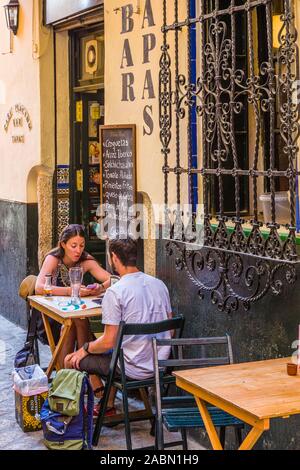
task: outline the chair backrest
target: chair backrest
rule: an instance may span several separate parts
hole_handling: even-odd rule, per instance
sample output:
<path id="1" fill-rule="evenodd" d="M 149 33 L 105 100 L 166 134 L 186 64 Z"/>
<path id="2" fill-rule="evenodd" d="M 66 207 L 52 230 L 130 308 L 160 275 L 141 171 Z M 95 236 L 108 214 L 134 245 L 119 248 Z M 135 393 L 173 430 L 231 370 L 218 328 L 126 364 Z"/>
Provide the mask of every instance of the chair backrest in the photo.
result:
<path id="1" fill-rule="evenodd" d="M 233 362 L 233 357 L 231 341 L 229 335 L 222 337 L 196 338 L 161 339 L 153 338 L 154 358 L 157 362 L 159 368 L 171 367 L 182 368 L 191 367 L 204 367 L 221 365 L 232 364 Z M 165 346 L 167 345 L 172 347 L 172 355 L 169 359 L 159 360 L 157 350 L 159 346 Z M 214 347 L 215 348 L 221 345 L 225 345 L 225 355 L 216 356 L 206 355 L 209 346 Z M 195 346 L 200 346 L 200 356 L 194 357 L 186 357 L 185 352 Z"/>
<path id="2" fill-rule="evenodd" d="M 123 353 L 122 349 L 122 345 L 123 337 L 127 335 L 155 335 L 164 332 L 173 330 L 178 333 L 179 338 L 182 333 L 184 325 L 184 317 L 181 315 L 176 316 L 176 317 L 158 322 L 152 323 L 147 323 L 141 324 L 120 322 L 118 332 L 116 344 L 114 349 L 110 366 L 110 375 L 114 376 L 117 364 L 118 358 L 120 360 L 121 372 L 124 367 Z"/>
<path id="3" fill-rule="evenodd" d="M 34 294 L 35 292 L 35 286 L 37 278 L 37 276 L 33 275 L 29 275 L 25 279 L 24 278 L 20 284 L 18 293 L 20 297 L 24 299 L 25 300 L 27 300 L 27 297 Z"/>
<path id="4" fill-rule="evenodd" d="M 171 413 L 176 413 L 180 415 L 182 408 L 197 409 L 196 403 L 194 399 L 191 395 L 182 395 L 179 389 L 176 389 L 178 395 L 166 396 L 163 392 L 164 380 L 163 381 L 165 369 L 169 373 L 171 369 L 202 367 L 229 364 L 233 362 L 233 356 L 230 338 L 227 334 L 225 337 L 195 338 L 163 339 L 152 338 L 155 382 L 156 422 L 156 437 L 157 447 L 160 451 L 164 448 L 163 427 L 163 416 L 167 416 L 166 413 L 170 413 L 170 408 L 172 409 Z M 169 359 L 159 359 L 158 355 L 159 347 L 169 345 L 172 349 L 172 354 Z M 215 353 L 215 349 L 222 348 L 226 350 L 225 355 L 206 354 L 209 347 L 213 348 L 213 353 Z M 179 427 L 183 428 L 185 424 L 190 426 L 190 417 L 183 420 L 181 419 Z M 187 349 L 197 349 L 196 354 L 193 350 L 186 356 Z"/>
<path id="5" fill-rule="evenodd" d="M 197 338 L 162 339 L 152 338 L 153 350 L 154 370 L 156 394 L 156 406 L 159 420 L 161 416 L 162 398 L 162 387 L 163 383 L 162 379 L 164 370 L 167 369 L 177 369 L 223 365 L 229 364 L 233 363 L 233 358 L 232 347 L 230 337 L 227 335 L 223 337 Z M 159 359 L 158 354 L 158 347 L 167 345 L 172 347 L 172 354 L 169 359 Z M 211 346 L 215 349 L 218 347 L 222 347 L 227 352 L 223 355 L 211 357 L 206 354 L 207 347 Z M 195 347 L 200 345 L 200 355 L 197 357 L 186 357 L 185 354 L 189 348 Z M 170 400 L 166 399 L 166 403 Z"/>

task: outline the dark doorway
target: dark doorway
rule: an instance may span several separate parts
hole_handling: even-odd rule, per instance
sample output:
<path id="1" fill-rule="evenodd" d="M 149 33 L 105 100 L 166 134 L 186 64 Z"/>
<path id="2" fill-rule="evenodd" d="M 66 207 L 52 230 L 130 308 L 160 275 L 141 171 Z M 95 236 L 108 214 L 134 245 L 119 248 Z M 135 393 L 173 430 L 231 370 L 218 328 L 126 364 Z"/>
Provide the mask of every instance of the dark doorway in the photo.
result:
<path id="1" fill-rule="evenodd" d="M 70 168 L 70 221 L 84 225 L 86 234 L 86 249 L 91 254 L 105 267 L 105 243 L 99 237 L 97 221 L 99 213 L 100 197 L 100 153 L 99 126 L 104 123 L 104 46 L 103 30 L 98 28 L 73 33 L 71 37 L 71 52 L 72 70 L 71 87 L 72 101 L 71 118 L 72 134 Z"/>

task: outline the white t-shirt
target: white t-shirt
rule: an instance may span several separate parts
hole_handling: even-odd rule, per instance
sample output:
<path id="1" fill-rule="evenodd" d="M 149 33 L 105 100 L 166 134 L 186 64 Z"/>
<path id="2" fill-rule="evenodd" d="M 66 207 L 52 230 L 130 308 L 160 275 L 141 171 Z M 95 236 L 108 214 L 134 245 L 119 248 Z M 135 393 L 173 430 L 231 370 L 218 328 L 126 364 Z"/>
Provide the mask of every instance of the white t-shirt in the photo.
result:
<path id="1" fill-rule="evenodd" d="M 102 302 L 102 323 L 108 325 L 119 325 L 120 321 L 124 321 L 127 323 L 148 323 L 157 322 L 168 319 L 168 315 L 171 311 L 170 299 L 168 290 L 166 286 L 162 281 L 142 272 L 138 272 L 125 275 L 116 283 L 111 287 L 107 289 Z M 126 375 L 131 378 L 136 379 L 143 379 L 153 376 L 153 362 L 152 339 L 152 335 L 126 335 L 123 340 L 123 347 Z M 165 359 L 169 357 L 170 350 L 169 346 L 164 346 L 159 349 L 158 355 L 160 359 Z M 153 336 L 162 339 L 171 337 L 170 332 L 164 332 Z"/>

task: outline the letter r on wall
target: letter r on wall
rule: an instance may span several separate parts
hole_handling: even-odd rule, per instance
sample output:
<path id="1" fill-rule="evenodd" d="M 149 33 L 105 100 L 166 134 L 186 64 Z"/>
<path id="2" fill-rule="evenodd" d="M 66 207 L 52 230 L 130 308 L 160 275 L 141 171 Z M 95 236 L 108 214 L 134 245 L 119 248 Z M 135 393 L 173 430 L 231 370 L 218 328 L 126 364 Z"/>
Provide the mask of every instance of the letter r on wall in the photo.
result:
<path id="1" fill-rule="evenodd" d="M 126 73 L 122 74 L 122 100 L 120 101 L 134 101 L 135 99 L 133 86 L 134 82 L 134 77 L 133 73 Z"/>

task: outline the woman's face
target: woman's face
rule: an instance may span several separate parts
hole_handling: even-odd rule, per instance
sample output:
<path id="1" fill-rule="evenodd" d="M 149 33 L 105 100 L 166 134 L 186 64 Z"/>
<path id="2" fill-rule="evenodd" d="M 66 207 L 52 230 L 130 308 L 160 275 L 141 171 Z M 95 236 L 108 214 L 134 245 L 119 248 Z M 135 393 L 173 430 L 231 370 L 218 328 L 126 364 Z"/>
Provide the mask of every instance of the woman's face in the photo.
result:
<path id="1" fill-rule="evenodd" d="M 73 236 L 75 237 L 70 238 L 66 243 L 62 242 L 62 246 L 65 252 L 65 256 L 70 260 L 75 263 L 79 260 L 85 247 L 85 240 L 83 237 L 77 236 Z"/>

